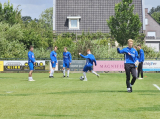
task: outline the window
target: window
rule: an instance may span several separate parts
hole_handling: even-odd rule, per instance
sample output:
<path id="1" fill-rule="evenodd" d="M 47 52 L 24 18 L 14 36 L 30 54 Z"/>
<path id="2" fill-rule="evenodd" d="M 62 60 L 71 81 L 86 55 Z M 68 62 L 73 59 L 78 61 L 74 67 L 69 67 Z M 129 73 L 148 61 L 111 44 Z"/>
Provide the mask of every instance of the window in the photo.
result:
<path id="1" fill-rule="evenodd" d="M 156 37 L 156 32 L 147 32 L 147 36 Z"/>
<path id="2" fill-rule="evenodd" d="M 71 16 L 67 17 L 69 20 L 69 30 L 79 30 L 79 19 L 82 17 L 78 16 Z"/>
<path id="3" fill-rule="evenodd" d="M 148 19 L 146 17 L 145 21 L 145 25 L 148 25 Z"/>
<path id="4" fill-rule="evenodd" d="M 77 28 L 78 24 L 77 26 L 77 19 L 72 19 L 70 20 L 71 28 Z"/>

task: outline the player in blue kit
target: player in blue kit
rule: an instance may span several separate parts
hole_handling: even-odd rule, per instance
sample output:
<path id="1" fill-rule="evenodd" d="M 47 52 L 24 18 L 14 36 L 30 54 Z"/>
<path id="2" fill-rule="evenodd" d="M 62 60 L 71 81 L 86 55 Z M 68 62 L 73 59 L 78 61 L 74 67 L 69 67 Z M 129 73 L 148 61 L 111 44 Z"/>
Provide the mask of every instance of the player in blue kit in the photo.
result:
<path id="1" fill-rule="evenodd" d="M 138 79 L 143 79 L 143 63 L 145 59 L 144 52 L 142 48 L 141 50 L 141 45 L 140 44 L 137 46 L 139 50 L 139 60 L 138 73 Z M 139 78 L 139 74 L 141 73 L 141 78 Z"/>
<path id="2" fill-rule="evenodd" d="M 137 60 L 138 55 L 137 51 L 133 48 L 132 49 L 133 45 L 133 41 L 134 40 L 130 39 L 128 41 L 128 47 L 124 48 L 121 50 L 118 48 L 117 47 L 117 52 L 121 54 L 125 54 L 125 63 L 126 79 L 126 83 L 128 92 L 131 93 L 132 91 L 132 87 L 134 84 L 136 80 L 136 66 L 138 62 Z M 132 79 L 131 84 L 130 81 L 130 73 L 131 73 L 133 78 Z M 115 46 L 118 47 L 118 45 Z"/>
<path id="3" fill-rule="evenodd" d="M 55 69 L 57 62 L 57 53 L 56 52 L 58 48 L 59 47 L 55 46 L 54 49 L 55 50 L 50 53 L 51 65 L 52 67 L 49 78 L 54 78 L 53 74 L 54 74 Z"/>
<path id="4" fill-rule="evenodd" d="M 33 46 L 30 46 L 30 51 L 28 53 L 28 63 L 30 71 L 29 72 L 29 76 L 28 81 L 34 81 L 36 80 L 33 80 L 32 75 L 34 69 L 34 65 L 36 61 L 35 60 L 35 59 L 33 51 L 34 50 Z"/>
<path id="5" fill-rule="evenodd" d="M 92 66 L 93 68 L 93 61 L 95 63 L 95 67 L 97 65 L 96 60 L 93 54 L 91 54 L 90 48 L 89 50 L 88 48 L 87 53 L 89 55 L 85 56 L 80 53 L 79 54 L 80 56 L 86 59 L 86 65 L 85 65 L 83 70 L 84 80 L 82 81 L 87 81 L 86 73 L 89 71 L 93 73 L 94 74 L 99 78 L 99 74 L 98 74 L 94 71 L 93 70 Z"/>
<path id="6" fill-rule="evenodd" d="M 64 47 L 63 58 L 63 77 L 65 77 L 65 67 L 67 67 L 67 77 L 69 77 L 70 66 L 72 61 L 72 57 L 70 52 L 67 51 L 67 47 Z"/>

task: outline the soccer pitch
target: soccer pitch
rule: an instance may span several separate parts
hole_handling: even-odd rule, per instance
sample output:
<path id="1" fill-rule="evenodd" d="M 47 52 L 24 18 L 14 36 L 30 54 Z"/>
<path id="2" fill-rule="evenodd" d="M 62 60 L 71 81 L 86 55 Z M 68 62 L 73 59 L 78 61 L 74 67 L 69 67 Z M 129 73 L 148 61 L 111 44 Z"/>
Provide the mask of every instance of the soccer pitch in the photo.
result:
<path id="1" fill-rule="evenodd" d="M 153 84 L 157 84 L 160 88 L 160 73 L 155 73 L 151 74 L 151 73 L 144 74 L 145 78 L 142 80 L 137 80 L 133 88 L 133 93 L 127 93 L 126 89 L 125 78 L 125 73 L 114 73 L 100 74 L 102 77 L 98 78 L 92 74 L 89 73 L 87 74 L 88 82 L 79 81 L 79 77 L 83 74 L 70 74 L 70 78 L 61 78 L 63 73 L 55 73 L 55 79 L 48 79 L 49 73 L 33 73 L 33 77 L 36 82 L 28 82 L 28 73 L 0 73 L 0 119 L 160 119 L 160 90 L 153 86 Z"/>

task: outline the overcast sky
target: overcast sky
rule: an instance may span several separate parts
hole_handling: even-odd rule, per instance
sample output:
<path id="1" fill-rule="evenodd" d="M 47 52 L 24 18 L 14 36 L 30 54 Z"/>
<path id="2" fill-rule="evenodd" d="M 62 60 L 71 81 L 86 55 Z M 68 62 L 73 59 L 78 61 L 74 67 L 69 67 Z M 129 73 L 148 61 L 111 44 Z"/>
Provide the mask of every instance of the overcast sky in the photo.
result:
<path id="1" fill-rule="evenodd" d="M 156 6 L 160 5 L 160 0 L 144 0 L 145 4 L 145 8 L 149 8 L 149 10 L 153 7 L 158 7 Z"/>
<path id="2" fill-rule="evenodd" d="M 10 0 L 10 3 L 12 3 L 15 9 L 19 4 L 21 6 L 18 8 L 22 10 L 22 16 L 31 16 L 33 20 L 35 18 L 39 18 L 39 17 L 42 12 L 43 11 L 48 8 L 53 7 L 53 0 Z M 8 2 L 8 0 L 0 0 L 0 1 L 3 5 L 5 2 Z"/>
<path id="3" fill-rule="evenodd" d="M 39 17 L 42 12 L 43 11 L 48 8 L 51 7 L 53 7 L 53 0 L 10 0 L 10 1 L 14 6 L 14 8 L 18 6 L 18 5 L 22 5 L 18 8 L 21 9 L 22 9 L 22 16 L 30 16 L 34 19 L 35 18 L 39 18 Z M 149 8 L 149 10 L 153 7 L 158 7 L 156 6 L 160 5 L 160 0 L 144 0 L 145 2 L 145 8 Z M 2 3 L 9 1 L 7 0 L 0 0 L 1 3 L 4 4 Z"/>

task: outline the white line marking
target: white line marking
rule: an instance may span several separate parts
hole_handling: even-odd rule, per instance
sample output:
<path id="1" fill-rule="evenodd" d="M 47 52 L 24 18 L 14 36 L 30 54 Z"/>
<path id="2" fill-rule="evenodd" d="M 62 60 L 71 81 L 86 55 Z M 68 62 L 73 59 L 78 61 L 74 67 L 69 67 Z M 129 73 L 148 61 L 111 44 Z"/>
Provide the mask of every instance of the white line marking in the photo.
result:
<path id="1" fill-rule="evenodd" d="M 12 91 L 8 92 L 5 93 L 12 93 Z"/>
<path id="2" fill-rule="evenodd" d="M 152 85 L 155 86 L 159 91 L 160 89 L 160 87 L 158 85 L 154 84 Z"/>

